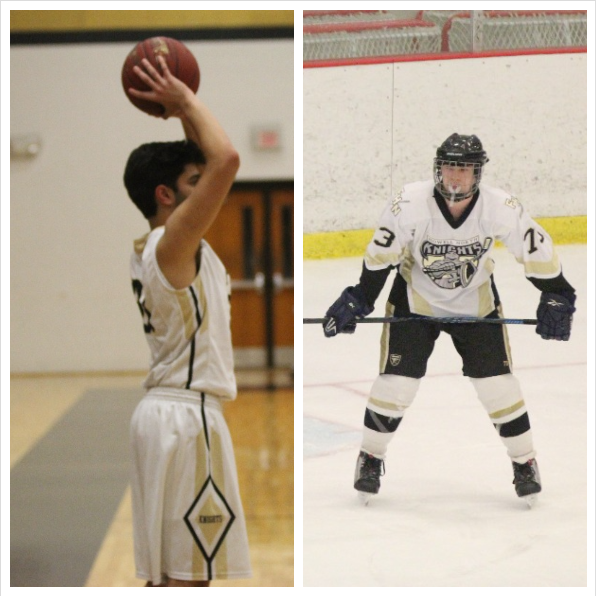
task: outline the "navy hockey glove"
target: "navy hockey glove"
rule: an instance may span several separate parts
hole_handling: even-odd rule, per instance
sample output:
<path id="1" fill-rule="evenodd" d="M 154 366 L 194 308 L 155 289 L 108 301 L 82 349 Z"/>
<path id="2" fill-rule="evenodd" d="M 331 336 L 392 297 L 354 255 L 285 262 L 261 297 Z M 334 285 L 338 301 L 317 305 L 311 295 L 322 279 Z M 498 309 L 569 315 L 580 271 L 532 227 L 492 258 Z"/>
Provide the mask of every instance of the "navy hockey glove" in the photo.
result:
<path id="1" fill-rule="evenodd" d="M 323 325 L 324 332 L 326 337 L 333 337 L 339 333 L 354 333 L 356 328 L 356 319 L 364 317 L 371 313 L 373 309 L 368 306 L 361 289 L 357 287 L 349 287 L 344 290 L 340 296 L 327 311 Z"/>
<path id="2" fill-rule="evenodd" d="M 537 317 L 538 323 L 535 331 L 544 339 L 553 339 L 557 340 L 568 341 L 570 337 L 573 315 L 576 310 L 574 306 L 576 297 L 574 293 L 567 293 L 564 295 L 554 293 L 542 292 L 540 302 L 537 311 Z"/>

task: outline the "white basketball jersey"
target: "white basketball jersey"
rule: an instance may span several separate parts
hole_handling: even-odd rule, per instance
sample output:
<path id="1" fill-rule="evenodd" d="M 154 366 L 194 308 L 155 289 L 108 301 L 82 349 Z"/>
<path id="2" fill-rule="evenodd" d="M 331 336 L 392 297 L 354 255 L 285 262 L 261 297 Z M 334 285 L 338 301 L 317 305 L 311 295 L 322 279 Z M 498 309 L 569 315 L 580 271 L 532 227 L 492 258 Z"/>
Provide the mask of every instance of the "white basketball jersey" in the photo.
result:
<path id="1" fill-rule="evenodd" d="M 504 191 L 481 184 L 478 200 L 466 218 L 450 223 L 439 207 L 433 195 L 434 182 L 426 181 L 406 185 L 395 199 L 389 201 L 380 219 L 379 224 L 365 254 L 365 264 L 369 270 L 379 270 L 400 264 L 400 272 L 408 284 L 408 297 L 411 313 L 429 316 L 485 316 L 495 309 L 495 297 L 491 280 L 494 264 L 491 253 L 497 241 L 502 242 L 523 266 L 527 277 L 546 279 L 557 277 L 561 272 L 561 267 L 551 239 L 547 232 L 531 218 L 517 199 Z"/>
<path id="2" fill-rule="evenodd" d="M 160 226 L 135 242 L 131 263 L 131 272 L 133 287 L 143 319 L 144 328 L 151 355 L 150 371 L 143 385 L 148 389 L 159 386 L 196 391 L 230 400 L 235 399 L 237 392 L 234 369 L 230 325 L 230 279 L 221 261 L 206 241 L 201 241 L 199 274 L 188 288 L 177 290 L 170 285 L 159 268 L 156 257 L 156 247 L 165 230 Z"/>

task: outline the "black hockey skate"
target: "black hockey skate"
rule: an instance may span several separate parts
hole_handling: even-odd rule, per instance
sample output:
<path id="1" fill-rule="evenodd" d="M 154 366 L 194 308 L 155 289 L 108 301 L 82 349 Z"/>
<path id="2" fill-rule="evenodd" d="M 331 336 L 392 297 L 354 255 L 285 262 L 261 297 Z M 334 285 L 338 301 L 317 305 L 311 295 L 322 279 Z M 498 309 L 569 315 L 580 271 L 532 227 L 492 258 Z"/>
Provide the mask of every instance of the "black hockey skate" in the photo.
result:
<path id="1" fill-rule="evenodd" d="M 537 463 L 535 459 L 531 459 L 522 465 L 513 461 L 514 478 L 513 482 L 517 494 L 520 498 L 524 498 L 530 507 L 534 504 L 537 495 L 541 490 L 540 476 Z"/>
<path id="2" fill-rule="evenodd" d="M 361 450 L 358 457 L 355 472 L 354 487 L 358 492 L 363 503 L 367 504 L 371 496 L 378 493 L 380 488 L 380 477 L 385 473 L 384 463 L 383 459 L 377 458 Z"/>

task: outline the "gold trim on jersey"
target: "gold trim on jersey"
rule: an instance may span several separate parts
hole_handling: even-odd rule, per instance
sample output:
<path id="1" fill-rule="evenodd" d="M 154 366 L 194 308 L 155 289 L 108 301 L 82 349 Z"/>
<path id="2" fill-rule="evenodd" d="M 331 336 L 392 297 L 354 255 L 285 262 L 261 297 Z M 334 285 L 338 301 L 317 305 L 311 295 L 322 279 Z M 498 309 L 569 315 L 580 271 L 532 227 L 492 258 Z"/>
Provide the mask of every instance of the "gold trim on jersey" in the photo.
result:
<path id="1" fill-rule="evenodd" d="M 403 258 L 400 264 L 399 272 L 410 287 L 412 279 L 411 275 L 412 269 L 414 265 L 414 259 L 412 254 L 410 250 L 406 247 L 402 252 L 402 256 Z"/>
<path id="2" fill-rule="evenodd" d="M 223 495 L 227 497 L 228 493 L 225 481 L 226 478 L 224 469 L 222 440 L 219 434 L 212 430 L 210 435 L 211 459 L 211 473 L 215 483 Z M 228 576 L 228 560 L 227 547 L 228 541 L 224 538 L 218 550 L 214 560 L 214 565 L 212 569 L 214 576 L 224 578 Z M 232 513 L 236 516 L 236 511 Z"/>
<path id="3" fill-rule="evenodd" d="M 192 298 L 190 289 L 176 291 L 176 296 L 184 322 L 185 334 L 186 340 L 190 340 L 196 332 L 198 322 L 194 301 Z M 201 330 L 204 331 L 208 329 L 208 316 L 207 301 L 204 286 L 200 277 L 197 277 L 191 286 L 196 290 L 198 304 Z"/>
<path id="4" fill-rule="evenodd" d="M 133 245 L 134 251 L 137 255 L 141 256 L 143 252 L 147 242 L 150 232 L 149 232 L 142 237 L 133 241 Z"/>
<path id="5" fill-rule="evenodd" d="M 201 330 L 204 331 L 208 330 L 209 326 L 209 310 L 207 307 L 207 300 L 204 285 L 202 280 L 199 276 L 194 281 L 193 285 L 197 292 L 197 297 L 199 304 L 200 313 L 202 318 L 201 321 Z"/>
<path id="6" fill-rule="evenodd" d="M 206 437 L 207 429 L 203 428 L 201 433 L 196 437 L 196 465 L 194 481 L 195 485 L 194 494 L 198 495 L 204 485 L 208 473 L 205 469 L 205 464 L 208 460 L 209 456 Z M 197 545 L 193 544 L 192 555 L 192 572 L 195 577 L 205 576 L 206 571 L 206 562 L 202 554 Z"/>
<path id="7" fill-rule="evenodd" d="M 412 284 L 412 270 L 414 266 L 414 257 L 409 248 L 406 247 L 402 252 L 403 259 L 399 266 L 399 273 L 408 285 L 407 291 L 411 292 L 413 308 L 412 310 L 418 315 L 423 315 L 429 317 L 433 317 L 433 312 L 429 302 L 418 293 Z"/>
<path id="8" fill-rule="evenodd" d="M 411 252 L 407 247 L 402 251 L 403 259 L 400 264 L 399 273 L 407 283 L 407 291 L 411 292 L 411 297 L 413 305 L 413 312 L 420 315 L 427 316 L 433 316 L 433 312 L 430 303 L 420 294 L 413 288 L 412 281 L 412 270 L 415 263 L 414 258 Z"/>
<path id="9" fill-rule="evenodd" d="M 408 286 L 411 292 L 413 305 L 414 305 L 414 312 L 419 315 L 428 316 L 433 316 L 434 314 L 431 306 L 429 302 L 425 299 L 411 286 Z"/>
<path id="10" fill-rule="evenodd" d="M 189 290 L 176 291 L 176 295 L 184 323 L 185 336 L 186 340 L 190 340 L 193 336 L 196 330 L 196 324 L 197 324 L 194 305 Z"/>
<path id="11" fill-rule="evenodd" d="M 491 288 L 491 280 L 489 279 L 481 285 L 478 289 L 478 316 L 483 317 L 489 314 L 494 308 L 493 296 Z"/>
<path id="12" fill-rule="evenodd" d="M 412 284 L 412 270 L 414 266 L 414 257 L 409 248 L 406 247 L 402 252 L 403 259 L 399 266 L 399 273 L 404 279 L 408 287 L 406 291 L 411 293 L 413 307 L 412 311 L 418 315 L 430 317 L 434 314 L 430 303 L 417 292 Z"/>
<path id="13" fill-rule="evenodd" d="M 525 262 L 524 267 L 526 276 L 538 275 L 549 276 L 555 276 L 559 274 L 561 270 L 560 262 L 558 254 L 556 252 L 550 262 L 535 262 L 531 261 Z"/>
<path id="14" fill-rule="evenodd" d="M 485 258 L 484 268 L 489 275 L 493 275 L 491 274 L 493 273 L 495 268 L 495 264 L 492 258 L 487 258 L 486 260 Z"/>

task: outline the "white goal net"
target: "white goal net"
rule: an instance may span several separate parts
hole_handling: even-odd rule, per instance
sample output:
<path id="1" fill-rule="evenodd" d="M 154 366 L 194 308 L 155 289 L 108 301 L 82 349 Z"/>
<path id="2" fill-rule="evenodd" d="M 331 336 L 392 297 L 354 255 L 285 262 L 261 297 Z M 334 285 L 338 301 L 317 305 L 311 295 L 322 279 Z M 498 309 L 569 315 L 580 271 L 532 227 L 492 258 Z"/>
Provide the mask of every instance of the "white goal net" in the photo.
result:
<path id="1" fill-rule="evenodd" d="M 439 52 L 441 45 L 441 31 L 439 27 L 429 22 L 410 20 L 393 20 L 389 19 L 377 20 L 368 19 L 364 21 L 350 21 L 323 23 L 303 26 L 303 57 L 304 61 L 313 60 L 334 59 L 433 53 Z"/>
<path id="2" fill-rule="evenodd" d="M 473 13 L 458 13 L 448 18 L 442 28 L 442 51 L 457 52 L 577 47 L 587 46 L 587 17 L 585 11 L 477 11 Z"/>
<path id="3" fill-rule="evenodd" d="M 303 61 L 426 54 L 566 48 L 585 48 L 587 44 L 587 12 L 575 10 L 561 11 L 420 11 L 411 18 L 403 19 L 403 11 L 305 11 L 303 17 Z"/>

